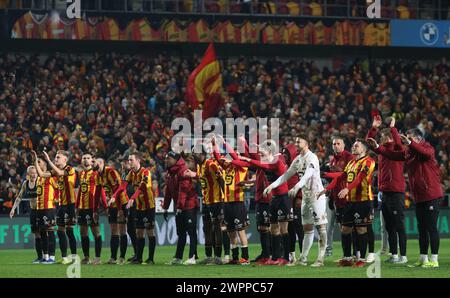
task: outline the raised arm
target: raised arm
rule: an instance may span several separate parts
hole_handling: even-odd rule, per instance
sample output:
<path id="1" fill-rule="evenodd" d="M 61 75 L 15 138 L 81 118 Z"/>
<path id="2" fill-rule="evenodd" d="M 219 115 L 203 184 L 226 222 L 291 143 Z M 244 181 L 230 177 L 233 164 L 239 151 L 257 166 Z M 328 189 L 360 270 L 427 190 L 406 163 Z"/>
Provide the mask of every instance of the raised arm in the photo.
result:
<path id="1" fill-rule="evenodd" d="M 371 127 L 368 132 L 366 136 L 366 139 L 371 138 L 375 138 L 378 132 L 378 129 L 375 127 Z"/>
<path id="2" fill-rule="evenodd" d="M 426 142 L 422 141 L 421 143 L 414 142 L 416 141 L 411 140 L 411 142 L 409 145 L 410 149 L 420 156 L 425 159 L 430 159 L 434 157 L 435 152 L 433 147 L 429 146 L 424 146 L 424 143 Z"/>
<path id="3" fill-rule="evenodd" d="M 65 175 L 65 171 L 61 169 L 58 168 L 51 160 L 47 153 L 44 151 L 43 153 L 47 162 L 50 166 L 54 172 L 57 176 L 63 176 Z"/>
<path id="4" fill-rule="evenodd" d="M 402 148 L 404 148 L 403 144 L 402 144 L 400 136 L 397 129 L 395 127 L 391 127 L 391 131 L 392 137 L 396 146 Z"/>
<path id="5" fill-rule="evenodd" d="M 22 184 L 21 188 L 18 194 L 15 199 L 14 204 L 10 212 L 10 218 L 14 217 L 15 211 L 22 200 L 22 196 L 26 186 L 27 181 L 24 181 Z"/>
<path id="6" fill-rule="evenodd" d="M 282 175 L 275 181 L 271 184 L 269 186 L 271 190 L 276 188 L 285 183 L 294 175 L 296 174 L 297 170 L 295 166 L 295 163 L 293 162 L 285 173 Z"/>
<path id="7" fill-rule="evenodd" d="M 218 161 L 216 162 L 220 162 L 221 157 L 222 157 L 220 153 L 218 145 L 214 136 L 211 140 L 211 142 L 213 146 L 213 154 L 214 158 Z"/>
<path id="8" fill-rule="evenodd" d="M 242 167 L 248 167 L 253 166 L 250 163 L 239 159 L 235 159 L 237 160 L 233 160 L 230 162 L 234 165 Z"/>
<path id="9" fill-rule="evenodd" d="M 272 163 L 268 163 L 262 162 L 259 160 L 248 158 L 242 158 L 241 156 L 241 160 L 247 161 L 249 164 L 255 167 L 267 170 L 273 170 L 277 168 L 278 166 L 278 164 L 276 162 Z"/>
<path id="10" fill-rule="evenodd" d="M 379 154 L 391 160 L 398 161 L 402 161 L 406 160 L 406 151 L 404 147 L 400 147 L 403 149 L 399 150 L 393 150 L 386 147 L 387 146 L 380 145 L 372 138 L 368 138 L 367 141 L 371 149 L 377 154 Z"/>
<path id="11" fill-rule="evenodd" d="M 34 157 L 34 161 L 35 167 L 37 171 L 39 177 L 47 178 L 51 177 L 51 173 L 47 172 L 44 172 L 40 167 L 38 161 L 37 153 L 33 150 L 32 153 Z"/>

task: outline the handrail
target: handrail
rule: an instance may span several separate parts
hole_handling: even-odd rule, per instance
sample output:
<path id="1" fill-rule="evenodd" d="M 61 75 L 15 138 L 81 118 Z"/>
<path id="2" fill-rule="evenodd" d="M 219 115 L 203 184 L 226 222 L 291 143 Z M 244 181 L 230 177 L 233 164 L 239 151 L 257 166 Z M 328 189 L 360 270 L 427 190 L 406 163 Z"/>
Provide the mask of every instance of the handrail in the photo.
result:
<path id="1" fill-rule="evenodd" d="M 368 18 L 366 14 L 367 5 L 355 5 L 353 0 L 347 0 L 347 4 L 331 4 L 326 0 L 313 8 L 303 0 L 289 1 L 274 0 L 263 3 L 258 3 L 239 1 L 217 1 L 207 0 L 197 2 L 203 4 L 199 7 L 195 6 L 196 1 L 168 0 L 163 1 L 151 0 L 111 0 L 107 1 L 97 0 L 92 0 L 89 7 L 81 7 L 82 13 L 111 13 L 127 15 L 133 14 L 156 15 L 178 14 L 184 16 L 197 16 L 201 15 L 212 16 L 222 16 L 259 17 L 269 18 L 278 17 L 309 17 L 325 19 L 345 18 L 354 19 Z M 448 8 L 443 7 L 441 0 L 433 7 L 408 6 L 410 19 L 449 19 Z M 60 0 L 58 6 L 54 0 L 42 0 L 40 1 L 28 1 L 32 4 L 24 7 L 22 0 L 20 7 L 16 7 L 16 1 L 10 1 L 9 6 L 3 9 L 11 11 L 25 11 L 48 12 L 52 10 L 62 10 L 66 1 Z M 381 20 L 399 19 L 398 7 L 391 5 L 381 5 Z M 84 5 L 85 1 L 80 3 Z"/>

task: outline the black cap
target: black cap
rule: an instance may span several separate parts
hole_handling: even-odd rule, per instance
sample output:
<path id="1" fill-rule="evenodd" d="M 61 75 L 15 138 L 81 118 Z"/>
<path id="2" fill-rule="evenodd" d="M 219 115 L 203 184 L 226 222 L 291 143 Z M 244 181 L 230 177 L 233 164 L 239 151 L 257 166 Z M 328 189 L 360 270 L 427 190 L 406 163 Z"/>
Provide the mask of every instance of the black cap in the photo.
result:
<path id="1" fill-rule="evenodd" d="M 180 156 L 181 155 L 173 151 L 169 151 L 167 155 L 167 156 L 172 158 L 176 160 L 179 160 Z"/>

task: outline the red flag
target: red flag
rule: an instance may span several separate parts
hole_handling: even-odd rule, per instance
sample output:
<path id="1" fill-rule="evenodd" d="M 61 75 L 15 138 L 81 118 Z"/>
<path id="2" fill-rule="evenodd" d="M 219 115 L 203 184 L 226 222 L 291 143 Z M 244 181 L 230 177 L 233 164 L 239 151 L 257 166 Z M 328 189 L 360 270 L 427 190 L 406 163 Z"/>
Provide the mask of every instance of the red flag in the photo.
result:
<path id="1" fill-rule="evenodd" d="M 190 75 L 187 83 L 186 96 L 186 103 L 193 109 L 203 109 L 203 118 L 214 117 L 223 105 L 223 99 L 221 95 L 222 89 L 222 79 L 219 61 L 217 60 L 214 45 L 210 43 L 200 64 Z"/>

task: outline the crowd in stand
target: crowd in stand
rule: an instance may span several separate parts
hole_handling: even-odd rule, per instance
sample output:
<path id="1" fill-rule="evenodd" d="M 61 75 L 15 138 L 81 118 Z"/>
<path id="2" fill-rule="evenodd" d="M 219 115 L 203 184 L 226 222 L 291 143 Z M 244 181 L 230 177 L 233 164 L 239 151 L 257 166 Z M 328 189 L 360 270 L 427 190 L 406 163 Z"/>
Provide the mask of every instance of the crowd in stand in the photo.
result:
<path id="1" fill-rule="evenodd" d="M 161 191 L 164 184 L 164 156 L 168 149 L 174 132 L 170 130 L 171 122 L 175 117 L 190 117 L 191 112 L 184 102 L 185 87 L 190 73 L 199 61 L 199 57 L 151 56 L 108 54 L 74 54 L 36 55 L 0 54 L 0 201 L 2 212 L 6 212 L 17 192 L 17 187 L 24 178 L 25 169 L 32 163 L 30 150 L 47 151 L 52 157 L 59 148 L 70 151 L 70 163 L 78 167 L 83 152 L 90 152 L 104 157 L 119 170 L 130 151 L 139 150 L 145 154 L 147 165 L 151 169 Z M 377 110 L 383 117 L 394 116 L 400 131 L 415 127 L 421 129 L 427 139 L 435 148 L 445 192 L 450 188 L 449 158 L 450 148 L 449 110 L 450 64 L 444 59 L 420 64 L 416 61 L 380 61 L 356 60 L 329 68 L 319 68 L 317 62 L 298 59 L 245 57 L 221 58 L 225 104 L 218 117 L 276 117 L 280 119 L 280 145 L 293 142 L 295 136 L 306 132 L 313 141 L 313 148 L 323 164 L 327 162 L 331 154 L 331 136 L 338 133 L 346 138 L 347 149 L 356 137 L 364 137 L 371 126 L 372 117 Z"/>

